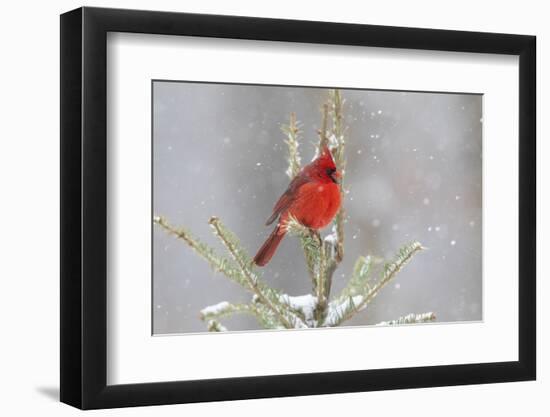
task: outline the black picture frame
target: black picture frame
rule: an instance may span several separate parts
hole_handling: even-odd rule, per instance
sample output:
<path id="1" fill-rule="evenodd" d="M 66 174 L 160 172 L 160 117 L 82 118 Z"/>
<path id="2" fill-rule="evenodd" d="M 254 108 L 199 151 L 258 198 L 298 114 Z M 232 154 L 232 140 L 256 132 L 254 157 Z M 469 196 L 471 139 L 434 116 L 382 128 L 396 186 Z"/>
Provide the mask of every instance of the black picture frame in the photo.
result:
<path id="1" fill-rule="evenodd" d="M 536 38 L 532 36 L 288 20 L 83 7 L 61 15 L 61 310 L 61 401 L 82 409 L 88 409 L 319 394 L 534 380 L 536 376 L 536 48 Z M 505 362 L 300 374 L 121 385 L 107 385 L 107 252 L 107 180 L 106 41 L 108 32 L 121 32 L 346 45 L 515 55 L 519 57 L 519 319 L 519 361 Z"/>

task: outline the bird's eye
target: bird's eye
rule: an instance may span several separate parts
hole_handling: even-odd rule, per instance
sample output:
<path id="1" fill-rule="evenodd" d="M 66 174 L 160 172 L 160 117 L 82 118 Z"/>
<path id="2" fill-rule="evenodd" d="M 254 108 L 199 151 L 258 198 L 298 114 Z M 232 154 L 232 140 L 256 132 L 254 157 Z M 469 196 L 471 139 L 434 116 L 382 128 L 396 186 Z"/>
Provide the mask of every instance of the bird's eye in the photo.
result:
<path id="1" fill-rule="evenodd" d="M 328 176 L 332 176 L 336 170 L 333 168 L 328 168 L 326 169 L 326 173 Z"/>

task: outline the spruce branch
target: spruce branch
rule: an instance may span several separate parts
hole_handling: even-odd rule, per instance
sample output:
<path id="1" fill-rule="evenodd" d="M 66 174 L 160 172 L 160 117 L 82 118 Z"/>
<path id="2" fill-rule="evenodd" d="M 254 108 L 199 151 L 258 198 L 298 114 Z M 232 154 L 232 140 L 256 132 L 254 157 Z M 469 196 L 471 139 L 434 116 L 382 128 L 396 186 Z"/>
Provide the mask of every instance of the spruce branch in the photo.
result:
<path id="1" fill-rule="evenodd" d="M 371 256 L 360 256 L 355 263 L 351 278 L 340 294 L 340 298 L 343 299 L 347 298 L 351 296 L 360 295 L 367 293 L 371 290 L 369 283 L 370 274 L 372 270 L 372 266 L 373 262 Z"/>
<path id="2" fill-rule="evenodd" d="M 329 105 L 325 103 L 322 108 L 322 114 L 321 127 L 318 133 L 319 137 L 318 154 L 321 154 L 325 146 L 329 147 L 329 140 L 327 135 L 328 115 Z"/>
<path id="3" fill-rule="evenodd" d="M 330 303 L 329 308 L 331 313 L 325 321 L 325 326 L 336 326 L 350 319 L 357 313 L 365 308 L 377 295 L 381 289 L 385 287 L 412 258 L 415 254 L 424 249 L 419 242 L 413 242 L 402 246 L 392 261 L 385 264 L 382 273 L 381 278 L 373 287 L 365 286 L 365 293 L 361 295 L 351 296 L 345 296 Z"/>
<path id="4" fill-rule="evenodd" d="M 215 234 L 226 248 L 234 260 L 241 270 L 241 273 L 246 277 L 250 284 L 256 284 L 258 280 L 258 275 L 253 269 L 253 261 L 242 247 L 237 237 L 223 225 L 219 218 L 214 216 L 209 219 L 209 224 L 212 228 Z"/>
<path id="5" fill-rule="evenodd" d="M 288 148 L 288 158 L 287 158 L 289 166 L 286 172 L 287 176 L 292 179 L 298 174 L 301 168 L 301 158 L 299 152 L 299 141 L 300 131 L 296 117 L 296 113 L 291 113 L 290 116 L 288 125 L 283 125 L 282 130 L 285 134 L 287 138 L 286 138 L 285 142 Z"/>
<path id="6" fill-rule="evenodd" d="M 378 323 L 377 326 L 397 325 L 421 323 L 432 322 L 436 320 L 436 315 L 432 312 L 428 312 L 426 313 L 416 314 L 412 313 L 405 316 L 400 317 L 396 320 L 386 321 Z"/>
<path id="7" fill-rule="evenodd" d="M 326 313 L 326 309 L 328 305 L 328 294 L 330 290 L 328 285 L 327 268 L 326 269 L 327 260 L 325 250 L 325 246 L 318 231 L 314 231 L 313 234 L 319 248 L 320 254 L 317 275 L 317 300 L 318 300 L 316 312 L 316 318 L 318 322 L 322 321 Z M 330 278 L 332 278 L 332 274 Z"/>
<path id="8" fill-rule="evenodd" d="M 342 185 L 345 172 L 344 148 L 345 141 L 342 125 L 342 111 L 343 101 L 339 90 L 331 90 L 328 102 L 323 105 L 322 110 L 321 128 L 319 132 L 319 141 L 317 154 L 321 153 L 325 146 L 331 148 L 337 169 L 341 174 L 340 192 L 341 196 L 341 207 L 335 218 L 332 232 L 322 242 L 318 233 L 320 244 L 319 273 L 317 277 L 316 293 L 318 300 L 318 310 L 317 317 L 319 321 L 324 319 L 328 305 L 334 272 L 343 259 L 344 243 L 344 196 Z M 329 116 L 332 124 L 330 133 L 328 129 Z"/>
<path id="9" fill-rule="evenodd" d="M 235 282 L 241 285 L 244 285 L 244 280 L 242 275 L 230 260 L 216 254 L 214 249 L 203 243 L 185 229 L 172 226 L 168 221 L 161 216 L 154 216 L 154 223 L 161 227 L 168 233 L 183 241 L 200 256 L 207 261 L 212 269 L 216 272 L 222 273 Z"/>
<path id="10" fill-rule="evenodd" d="M 284 329 L 287 328 L 283 326 L 277 318 L 273 311 L 269 309 L 263 304 L 261 302 L 255 294 L 252 298 L 252 303 L 256 309 L 258 313 L 256 317 L 259 323 L 263 328 L 270 329 Z M 303 326 L 299 324 L 293 323 L 294 328 L 301 328 L 305 327 L 305 323 Z"/>
<path id="11" fill-rule="evenodd" d="M 341 201 L 344 202 L 344 184 L 346 163 L 345 156 L 345 130 L 342 124 L 344 100 L 342 99 L 340 90 L 335 89 L 330 91 L 330 105 L 332 120 L 331 138 L 335 145 L 332 151 L 337 169 L 341 174 L 340 185 Z M 336 252 L 335 261 L 336 265 L 342 261 L 344 256 L 344 233 L 345 211 L 343 203 L 334 220 L 335 228 L 334 232 L 336 236 L 335 247 Z"/>
<path id="12" fill-rule="evenodd" d="M 329 299 L 331 291 L 334 272 L 335 272 L 338 266 L 341 261 L 337 255 L 337 243 L 338 238 L 335 231 L 335 227 L 333 224 L 332 228 L 332 232 L 326 236 L 323 240 L 326 261 L 325 272 L 325 290 L 326 298 Z"/>
<path id="13" fill-rule="evenodd" d="M 312 230 L 298 222 L 294 217 L 290 216 L 285 225 L 288 234 L 300 237 L 301 244 L 304 251 L 306 262 L 313 284 L 313 292 L 317 298 L 318 304 L 316 309 L 317 313 L 317 320 L 320 321 L 322 313 L 326 308 L 328 300 L 326 281 L 326 256 L 324 244 L 320 236 L 319 232 Z"/>
<path id="14" fill-rule="evenodd" d="M 392 261 L 385 264 L 382 278 L 375 288 L 373 288 L 373 298 L 377 292 L 391 280 L 412 258 L 416 254 L 422 250 L 426 249 L 418 241 L 414 241 L 401 247 Z"/>
<path id="15" fill-rule="evenodd" d="M 226 301 L 221 302 L 204 308 L 200 311 L 200 318 L 203 320 L 207 320 L 220 318 L 225 317 L 231 315 L 235 313 L 241 313 L 256 314 L 252 311 L 253 307 L 247 304 L 233 304 Z"/>
<path id="16" fill-rule="evenodd" d="M 246 253 L 235 235 L 226 228 L 217 217 L 211 217 L 209 223 L 213 229 L 215 234 L 221 241 L 233 258 L 239 267 L 248 285 L 248 289 L 257 296 L 259 301 L 272 311 L 283 326 L 287 328 L 293 328 L 300 325 L 301 320 L 292 311 L 284 311 L 276 302 L 278 299 L 278 292 L 261 282 L 257 274 L 253 269 L 253 261 Z"/>
<path id="17" fill-rule="evenodd" d="M 248 314 L 254 316 L 262 327 L 267 328 L 279 328 L 281 327 L 271 312 L 258 303 L 244 304 L 234 304 L 224 301 L 204 308 L 200 312 L 200 318 L 204 321 L 209 321 L 216 320 L 236 314 Z"/>
<path id="18" fill-rule="evenodd" d="M 306 263 L 306 266 L 312 282 L 312 289 L 313 293 L 317 294 L 318 274 L 318 266 L 320 265 L 321 249 L 319 245 L 319 241 L 316 237 L 313 231 L 300 223 L 291 215 L 286 222 L 284 226 L 287 232 L 291 236 L 296 236 L 300 238 L 301 246 L 303 250 Z"/>
<path id="19" fill-rule="evenodd" d="M 207 324 L 207 328 L 209 332 L 226 332 L 229 330 L 224 326 L 218 321 L 216 320 L 209 320 Z"/>

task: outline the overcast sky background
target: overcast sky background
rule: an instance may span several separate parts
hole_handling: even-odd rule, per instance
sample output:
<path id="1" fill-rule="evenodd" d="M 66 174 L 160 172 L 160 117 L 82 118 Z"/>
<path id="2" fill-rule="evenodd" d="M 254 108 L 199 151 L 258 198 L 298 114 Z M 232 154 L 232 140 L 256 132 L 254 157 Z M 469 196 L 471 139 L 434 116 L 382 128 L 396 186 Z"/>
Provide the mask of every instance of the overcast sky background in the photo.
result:
<path id="1" fill-rule="evenodd" d="M 347 283 L 356 257 L 367 254 L 389 258 L 405 243 L 417 240 L 430 249 L 416 256 L 364 311 L 346 325 L 369 325 L 411 313 L 435 312 L 438 322 L 482 320 L 482 95 L 421 93 L 343 89 L 342 94 L 346 101 L 344 112 L 348 128 L 346 184 L 350 189 L 344 202 L 348 218 L 345 229 L 345 258 L 334 276 L 333 295 Z M 300 149 L 303 161 L 311 161 L 320 121 L 320 108 L 328 96 L 327 89 L 190 83 L 155 81 L 153 91 L 153 194 L 154 214 L 165 216 L 173 225 L 184 226 L 205 242 L 223 251 L 207 224 L 210 216 L 217 215 L 238 237 L 252 256 L 272 229 L 264 225 L 276 200 L 288 185 L 286 151 L 281 125 L 288 122 L 289 113 L 294 111 L 302 124 L 303 138 Z M 249 302 L 250 294 L 220 274 L 213 273 L 206 263 L 182 243 L 155 226 L 153 237 L 153 325 L 155 334 L 202 332 L 207 328 L 198 315 L 203 307 L 223 301 Z M 271 285 L 291 295 L 307 294 L 311 286 L 298 240 L 286 237 L 264 272 L 264 279 Z M 258 330 L 255 318 L 239 315 L 223 321 L 230 330 Z"/>

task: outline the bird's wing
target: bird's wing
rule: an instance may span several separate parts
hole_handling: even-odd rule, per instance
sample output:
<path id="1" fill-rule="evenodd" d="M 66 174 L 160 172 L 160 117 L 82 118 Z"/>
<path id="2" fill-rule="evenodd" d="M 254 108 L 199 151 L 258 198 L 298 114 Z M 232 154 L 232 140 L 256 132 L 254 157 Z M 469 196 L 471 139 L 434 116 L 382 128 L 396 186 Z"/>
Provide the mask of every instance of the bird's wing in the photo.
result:
<path id="1" fill-rule="evenodd" d="M 287 189 L 281 196 L 274 206 L 272 215 L 268 219 L 265 225 L 269 225 L 275 221 L 280 214 L 288 208 L 295 199 L 297 194 L 297 190 L 304 184 L 309 182 L 311 180 L 305 175 L 301 175 L 299 174 L 291 181 Z"/>

